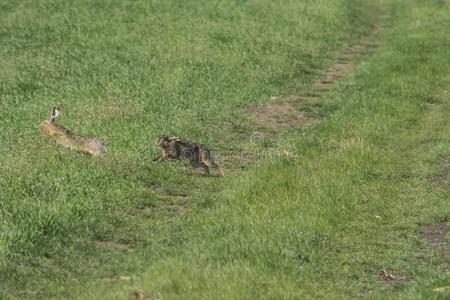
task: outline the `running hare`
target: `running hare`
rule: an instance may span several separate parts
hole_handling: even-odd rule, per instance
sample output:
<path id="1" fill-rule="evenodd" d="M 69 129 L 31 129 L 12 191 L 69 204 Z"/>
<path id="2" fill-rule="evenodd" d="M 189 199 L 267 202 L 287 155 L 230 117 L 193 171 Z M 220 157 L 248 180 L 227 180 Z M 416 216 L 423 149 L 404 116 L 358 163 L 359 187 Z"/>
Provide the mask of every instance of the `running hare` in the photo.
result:
<path id="1" fill-rule="evenodd" d="M 210 166 L 217 168 L 223 177 L 223 171 L 220 165 L 215 162 L 212 156 L 211 152 L 205 145 L 194 143 L 175 137 L 170 137 L 163 135 L 159 137 L 156 145 L 162 148 L 163 154 L 154 158 L 153 161 L 163 161 L 169 158 L 170 159 L 186 160 L 191 162 L 192 166 L 196 168 L 204 168 L 205 174 L 210 175 L 209 168 Z"/>
<path id="2" fill-rule="evenodd" d="M 60 144 L 65 147 L 70 149 L 88 153 L 95 156 L 105 154 L 107 151 L 106 145 L 100 140 L 98 139 L 91 139 L 83 137 L 72 132 L 61 125 L 56 123 L 56 120 L 60 113 L 60 107 L 54 107 L 51 114 L 49 119 L 41 123 L 39 127 L 45 133 L 56 140 Z"/>

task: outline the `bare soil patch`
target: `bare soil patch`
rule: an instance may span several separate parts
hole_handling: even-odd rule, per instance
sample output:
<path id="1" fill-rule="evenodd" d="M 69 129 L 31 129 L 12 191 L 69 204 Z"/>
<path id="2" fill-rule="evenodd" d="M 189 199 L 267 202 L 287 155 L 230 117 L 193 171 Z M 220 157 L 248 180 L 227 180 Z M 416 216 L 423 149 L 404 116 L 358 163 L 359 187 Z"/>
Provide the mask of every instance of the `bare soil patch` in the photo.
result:
<path id="1" fill-rule="evenodd" d="M 125 250 L 129 251 L 133 251 L 135 249 L 131 245 L 123 243 L 107 240 L 99 240 L 95 242 L 96 245 L 104 247 L 109 247 L 109 248 Z"/>
<path id="2" fill-rule="evenodd" d="M 450 222 L 440 222 L 435 224 L 424 227 L 421 231 L 421 236 L 426 240 L 428 245 L 437 249 L 445 256 L 450 258 L 450 244 L 447 238 L 450 232 Z"/>
<path id="3" fill-rule="evenodd" d="M 129 297 L 130 300 L 148 300 L 152 299 L 145 291 L 141 290 L 136 290 L 132 292 Z"/>
<path id="4" fill-rule="evenodd" d="M 156 196 L 160 198 L 167 198 L 181 200 L 188 200 L 192 197 L 189 193 L 185 192 L 179 192 L 175 193 L 175 192 L 168 191 L 160 187 L 152 187 L 147 190 Z"/>
<path id="5" fill-rule="evenodd" d="M 104 281 L 109 283 L 121 281 L 127 281 L 131 280 L 131 277 L 129 276 L 119 275 L 114 276 L 109 278 L 105 278 Z"/>
<path id="6" fill-rule="evenodd" d="M 142 208 L 139 209 L 137 210 L 141 213 L 148 214 L 152 212 L 153 212 L 153 211 L 155 207 L 146 207 Z"/>
<path id="7" fill-rule="evenodd" d="M 440 162 L 437 168 L 438 169 L 437 174 L 431 177 L 431 181 L 440 189 L 443 190 L 450 189 L 450 157 L 445 158 L 441 163 Z"/>
<path id="8" fill-rule="evenodd" d="M 252 120 L 255 125 L 262 126 L 268 126 L 276 128 L 286 128 L 292 126 L 305 124 L 308 120 L 308 119 L 304 112 L 298 110 L 289 104 L 276 104 L 274 103 L 267 106 L 260 108 L 250 108 L 245 111 L 250 115 Z"/>
<path id="9" fill-rule="evenodd" d="M 186 213 L 189 207 L 187 205 L 169 204 L 165 204 L 158 207 L 164 209 L 171 211 L 179 213 L 181 215 L 187 214 Z"/>
<path id="10" fill-rule="evenodd" d="M 243 156 L 235 155 L 222 155 L 224 156 L 219 156 L 218 159 L 219 162 L 234 162 L 245 163 L 249 163 L 252 159 L 252 157 L 248 155 L 241 155 Z"/>
<path id="11" fill-rule="evenodd" d="M 161 209 L 176 213 L 180 213 L 178 214 L 183 215 L 188 211 L 190 205 L 178 204 L 162 204 L 156 206 L 139 208 L 134 210 L 134 213 L 141 214 L 150 214 L 156 211 L 157 210 Z"/>

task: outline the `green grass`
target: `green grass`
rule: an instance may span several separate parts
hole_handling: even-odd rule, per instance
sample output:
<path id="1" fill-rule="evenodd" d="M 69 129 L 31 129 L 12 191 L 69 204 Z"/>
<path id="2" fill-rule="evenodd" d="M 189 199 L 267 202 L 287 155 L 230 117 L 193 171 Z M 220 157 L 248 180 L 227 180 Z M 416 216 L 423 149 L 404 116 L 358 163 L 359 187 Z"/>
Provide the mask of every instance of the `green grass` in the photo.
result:
<path id="1" fill-rule="evenodd" d="M 426 299 L 450 296 L 433 292 L 435 287 L 450 286 L 448 259 L 426 248 L 418 233 L 420 226 L 450 218 L 449 191 L 439 191 L 428 179 L 437 172 L 436 164 L 450 154 L 450 75 L 450 41 L 450 7 L 447 1 L 313 1 L 131 1 L 76 1 L 16 1 L 0 2 L 0 173 L 0 298 L 37 298 L 124 299 L 136 288 L 163 299 L 322 298 Z M 252 163 L 249 170 L 223 178 L 194 176 L 177 172 L 182 163 L 151 163 L 151 159 L 158 151 L 152 144 L 161 133 L 177 135 L 212 145 L 218 152 L 254 148 L 244 137 L 252 135 L 241 108 L 266 104 L 271 96 L 297 94 L 309 89 L 311 81 L 331 64 L 339 51 L 369 32 L 372 24 L 379 21 L 381 10 L 387 18 L 377 51 L 360 61 L 354 73 L 321 98 L 318 107 L 327 118 L 311 127 L 288 130 L 272 147 L 257 150 L 294 152 L 296 159 L 277 157 Z M 111 153 L 98 159 L 66 150 L 41 135 L 36 126 L 47 117 L 54 102 L 63 105 L 62 124 L 80 133 L 105 139 Z M 134 252 L 95 246 L 95 240 L 113 240 L 134 245 Z M 390 285 L 378 280 L 378 274 L 385 269 L 406 278 Z M 118 275 L 132 276 L 130 281 L 105 283 L 103 279 Z M 167 204 L 189 206 L 185 215 L 167 209 Z M 148 191 L 154 187 L 165 191 L 170 196 L 159 196 Z M 138 208 L 152 207 L 151 213 L 142 214 Z M 190 199 L 175 196 L 186 193 L 193 195 Z M 221 144 L 223 136 L 230 144 Z"/>

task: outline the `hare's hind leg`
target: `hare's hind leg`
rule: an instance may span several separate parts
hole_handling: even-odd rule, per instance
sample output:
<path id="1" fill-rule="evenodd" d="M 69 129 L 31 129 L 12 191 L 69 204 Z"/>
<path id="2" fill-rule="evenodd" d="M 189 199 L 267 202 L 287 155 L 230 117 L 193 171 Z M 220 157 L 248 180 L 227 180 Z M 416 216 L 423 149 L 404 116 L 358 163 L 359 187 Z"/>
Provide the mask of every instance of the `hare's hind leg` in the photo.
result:
<path id="1" fill-rule="evenodd" d="M 196 162 L 192 163 L 192 165 L 194 168 L 203 168 L 205 172 L 205 175 L 210 175 L 209 167 L 206 163 L 200 162 Z"/>
<path id="2" fill-rule="evenodd" d="M 221 176 L 222 176 L 223 178 L 224 174 L 222 167 L 217 163 L 213 160 L 212 159 L 208 159 L 203 162 L 206 166 L 210 167 L 214 167 L 214 168 L 218 169 L 218 172 L 219 170 Z M 209 172 L 208 173 L 209 175 Z"/>
<path id="3" fill-rule="evenodd" d="M 206 154 L 203 161 L 204 161 L 204 163 L 210 167 L 214 167 L 220 171 L 221 176 L 224 176 L 223 170 L 221 166 L 215 161 L 213 157 L 212 157 L 210 152 L 206 153 L 204 154 Z"/>
<path id="4" fill-rule="evenodd" d="M 210 163 L 210 165 L 218 169 L 222 177 L 224 176 L 223 168 L 217 163 L 215 161 L 211 160 Z"/>
<path id="5" fill-rule="evenodd" d="M 218 163 L 216 163 L 212 156 L 210 151 L 208 150 L 206 151 L 202 151 L 201 156 L 201 160 L 206 166 L 210 167 L 214 167 L 218 169 L 222 177 L 224 175 L 223 171 L 221 167 Z M 209 172 L 208 173 L 209 175 Z"/>

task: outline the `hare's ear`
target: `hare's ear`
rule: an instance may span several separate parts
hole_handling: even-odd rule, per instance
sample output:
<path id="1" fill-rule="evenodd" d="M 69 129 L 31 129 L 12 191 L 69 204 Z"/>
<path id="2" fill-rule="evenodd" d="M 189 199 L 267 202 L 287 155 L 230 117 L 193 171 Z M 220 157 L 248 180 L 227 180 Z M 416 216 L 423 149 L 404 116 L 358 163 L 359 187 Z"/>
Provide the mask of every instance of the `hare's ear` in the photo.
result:
<path id="1" fill-rule="evenodd" d="M 51 123 L 55 122 L 56 118 L 59 116 L 60 112 L 60 107 L 55 107 L 57 106 L 53 107 L 52 113 L 50 119 Z"/>

